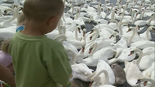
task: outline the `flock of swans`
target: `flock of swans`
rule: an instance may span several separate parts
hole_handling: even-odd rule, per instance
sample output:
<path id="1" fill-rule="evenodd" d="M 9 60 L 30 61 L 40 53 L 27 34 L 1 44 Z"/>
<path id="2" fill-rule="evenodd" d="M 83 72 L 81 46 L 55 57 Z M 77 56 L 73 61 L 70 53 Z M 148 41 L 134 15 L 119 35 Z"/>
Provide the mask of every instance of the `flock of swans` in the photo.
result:
<path id="1" fill-rule="evenodd" d="M 50 38 L 61 42 L 66 50 L 68 56 L 70 60 L 70 62 L 73 72 L 73 76 L 71 81 L 76 78 L 81 80 L 85 82 L 91 82 L 90 87 L 116 87 L 116 85 L 121 85 L 127 82 L 130 86 L 135 87 L 155 87 L 155 78 L 154 74 L 155 72 L 154 67 L 155 61 L 154 56 L 155 58 L 154 52 L 155 40 L 154 36 L 155 28 L 155 0 L 127 0 L 125 4 L 122 5 L 122 0 L 117 0 L 116 6 L 108 0 L 105 0 L 104 4 L 101 4 L 101 1 L 93 0 L 64 0 L 65 9 L 66 9 L 56 29 L 46 35 Z M 21 0 L 15 0 L 16 2 L 13 6 L 9 7 L 11 5 L 1 4 L 0 7 L 0 39 L 5 40 L 12 37 L 16 32 L 18 17 L 22 11 L 22 5 L 16 3 Z M 89 31 L 85 26 L 89 23 L 94 27 Z M 121 67 L 118 63 L 124 63 L 126 67 Z M 88 67 L 96 67 L 95 71 Z"/>

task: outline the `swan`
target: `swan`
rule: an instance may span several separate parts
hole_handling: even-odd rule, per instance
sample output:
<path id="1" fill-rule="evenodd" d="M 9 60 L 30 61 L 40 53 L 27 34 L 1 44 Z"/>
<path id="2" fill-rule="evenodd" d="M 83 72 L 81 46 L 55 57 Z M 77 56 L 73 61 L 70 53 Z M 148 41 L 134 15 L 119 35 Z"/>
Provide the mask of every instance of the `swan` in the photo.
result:
<path id="1" fill-rule="evenodd" d="M 132 61 L 134 62 L 127 62 L 124 64 L 128 64 L 125 71 L 126 73 L 126 77 L 128 84 L 129 84 L 133 87 L 135 87 L 139 85 L 137 84 L 136 84 L 138 79 L 142 77 L 143 77 L 143 76 L 136 63 L 137 62 Z M 134 71 L 134 72 L 133 73 L 133 71 Z"/>
<path id="2" fill-rule="evenodd" d="M 93 83 L 90 87 L 117 87 L 112 85 L 106 84 L 99 84 L 102 83 L 101 80 L 101 78 L 99 78 L 99 75 L 102 75 L 104 72 L 105 76 L 106 79 L 108 84 L 109 83 L 111 82 L 108 82 L 109 80 L 108 74 L 109 75 L 107 71 L 105 70 L 101 70 L 103 71 L 100 71 L 96 77 L 96 78 Z"/>
<path id="3" fill-rule="evenodd" d="M 122 17 L 121 17 L 120 21 L 125 22 L 132 22 L 133 20 L 134 15 L 135 11 L 131 11 L 131 16 L 125 16 L 124 13 L 121 13 Z"/>
<path id="4" fill-rule="evenodd" d="M 91 80 L 87 78 L 92 74 L 92 71 L 94 71 L 90 69 L 87 67 L 88 66 L 83 63 L 79 63 L 81 64 L 75 64 L 71 65 L 72 71 L 73 71 L 73 75 L 72 79 L 77 78 L 83 81 L 88 82 Z"/>
<path id="5" fill-rule="evenodd" d="M 114 45 L 116 50 L 116 54 L 114 58 L 117 58 L 121 53 L 124 49 L 127 49 L 127 40 L 123 37 L 115 44 Z"/>
<path id="6" fill-rule="evenodd" d="M 135 23 L 135 25 L 140 24 L 138 25 L 143 26 L 147 24 L 150 25 L 151 21 L 153 20 L 154 14 L 152 14 L 150 19 L 146 21 L 145 20 L 141 20 L 135 21 L 134 25 Z M 154 25 L 154 24 L 153 23 L 153 25 Z"/>
<path id="7" fill-rule="evenodd" d="M 143 76 L 146 77 L 151 77 L 151 75 L 154 70 L 155 66 L 154 67 L 155 63 L 154 61 L 151 66 L 145 70 L 143 71 L 142 72 Z"/>
<path id="8" fill-rule="evenodd" d="M 125 73 L 122 67 L 116 63 L 115 63 L 111 65 L 111 67 L 114 73 L 115 77 L 115 84 L 113 85 L 121 85 L 125 83 L 126 81 Z"/>
<path id="9" fill-rule="evenodd" d="M 138 41 L 131 44 L 131 46 L 136 46 L 138 48 L 143 49 L 149 47 L 154 47 L 155 42 L 151 41 L 141 40 L 143 41 Z"/>
<path id="10" fill-rule="evenodd" d="M 115 13 L 117 13 L 116 10 L 118 9 L 114 8 L 116 9 L 112 9 L 111 13 L 108 17 L 109 19 L 114 20 L 115 18 Z"/>
<path id="11" fill-rule="evenodd" d="M 147 25 L 150 25 L 155 26 L 155 19 L 154 21 L 155 17 L 154 18 L 155 14 L 152 14 L 150 19 L 147 23 Z"/>
<path id="12" fill-rule="evenodd" d="M 85 59 L 83 59 L 82 63 L 84 63 L 89 66 L 96 66 L 98 61 L 99 60 L 103 60 L 107 62 L 108 62 L 108 58 L 110 58 L 114 56 L 116 52 L 113 48 L 112 46 L 108 46 L 108 47 L 103 48 L 99 50 L 94 53 L 93 51 L 96 49 L 94 48 L 91 49 L 91 53 L 89 57 Z"/>
<path id="13" fill-rule="evenodd" d="M 102 85 L 107 84 L 111 84 L 111 85 L 115 83 L 115 77 L 114 73 L 109 65 L 109 63 L 108 65 L 105 61 L 101 60 L 98 60 L 98 62 L 96 70 L 93 74 L 88 77 L 89 79 L 90 77 L 90 82 L 91 82 L 98 78 L 99 80 L 99 77 L 101 81 L 99 83 Z M 101 71 L 104 70 L 108 73 L 104 74 L 101 74 Z M 94 85 L 94 84 L 95 83 L 91 84 Z"/>
<path id="14" fill-rule="evenodd" d="M 142 39 L 143 40 L 149 40 L 147 41 L 151 40 L 151 35 L 149 31 L 154 28 L 152 27 L 154 26 L 151 26 L 146 30 L 147 31 L 142 34 L 140 34 L 140 36 Z"/>
<path id="15" fill-rule="evenodd" d="M 117 26 L 117 30 L 118 30 L 120 35 L 123 35 L 122 27 L 121 26 L 130 24 L 127 22 L 119 22 L 116 20 L 111 20 L 108 22 L 115 22 Z"/>
<path id="16" fill-rule="evenodd" d="M 136 50 L 138 49 L 134 46 L 131 47 L 123 50 L 118 57 L 119 58 L 114 58 L 110 60 L 109 59 L 109 64 L 111 64 L 115 62 L 120 62 L 129 61 L 133 60 L 136 56 L 136 53 L 140 50 Z"/>
<path id="17" fill-rule="evenodd" d="M 66 41 L 67 37 L 64 35 L 58 35 L 57 38 L 56 36 L 54 40 L 61 42 L 65 49 L 66 47 L 66 49 L 69 48 L 75 51 L 76 52 L 78 52 L 76 47 Z"/>
<path id="18" fill-rule="evenodd" d="M 6 9 L 6 11 L 11 11 L 13 15 L 13 17 L 12 18 L 0 23 L 0 28 L 3 28 L 8 27 L 12 25 L 11 23 L 14 19 L 15 21 L 16 16 L 14 10 L 12 9 Z"/>
<path id="19" fill-rule="evenodd" d="M 84 47 L 86 43 L 86 39 L 85 36 L 86 30 L 84 28 L 84 32 L 83 30 L 84 34 L 83 35 L 83 40 L 82 41 L 76 40 L 68 40 L 70 39 L 66 40 L 73 45 L 78 49 L 81 49 L 83 45 Z M 76 37 L 77 39 L 77 34 Z"/>
<path id="20" fill-rule="evenodd" d="M 6 40 L 13 37 L 16 32 L 17 31 L 13 31 L 8 29 L 0 29 L 0 39 L 2 40 Z"/>
<path id="21" fill-rule="evenodd" d="M 146 49 L 145 47 L 142 51 L 144 56 L 145 55 L 149 55 L 155 52 L 155 51 L 154 47 L 148 47 Z"/>
<path id="22" fill-rule="evenodd" d="M 140 85 L 140 83 L 144 81 L 148 81 L 151 82 L 151 86 L 144 86 L 147 87 L 154 87 L 155 85 L 155 80 L 154 80 L 150 78 L 143 77 L 138 79 L 136 84 Z"/>
<path id="23" fill-rule="evenodd" d="M 138 34 L 137 31 L 139 29 L 139 25 L 136 25 L 136 27 L 130 28 L 128 29 L 127 33 L 130 33 L 128 32 L 133 31 L 132 35 L 130 36 L 130 34 L 126 34 L 122 36 L 128 39 L 128 45 L 129 45 L 133 42 L 141 41 L 141 39 Z M 130 39 L 128 38 L 130 37 Z"/>
<path id="24" fill-rule="evenodd" d="M 136 61 L 137 65 L 138 66 L 140 70 L 144 70 L 151 66 L 151 65 L 154 61 L 154 54 L 153 53 L 150 55 L 141 56 L 143 55 L 141 50 L 140 49 L 136 49 L 139 50 L 139 57 Z"/>

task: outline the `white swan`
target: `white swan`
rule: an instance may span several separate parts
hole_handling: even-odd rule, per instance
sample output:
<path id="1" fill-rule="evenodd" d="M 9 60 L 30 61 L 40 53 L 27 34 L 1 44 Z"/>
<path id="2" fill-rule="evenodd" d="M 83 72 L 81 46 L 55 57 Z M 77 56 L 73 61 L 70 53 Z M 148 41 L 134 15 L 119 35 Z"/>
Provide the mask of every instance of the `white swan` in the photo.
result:
<path id="1" fill-rule="evenodd" d="M 154 47 L 155 42 L 151 41 L 141 40 L 143 41 L 138 41 L 131 44 L 131 46 L 136 46 L 138 48 L 143 49 L 149 47 Z"/>
<path id="2" fill-rule="evenodd" d="M 113 48 L 114 47 L 109 46 L 104 48 L 103 48 L 99 50 L 94 53 L 93 54 L 93 50 L 96 48 L 90 49 L 92 50 L 92 54 L 88 57 L 89 58 L 83 59 L 82 63 L 84 63 L 89 66 L 96 66 L 98 62 L 98 60 L 103 60 L 107 62 L 108 62 L 108 58 L 110 58 L 114 56 L 116 52 Z"/>
<path id="3" fill-rule="evenodd" d="M 16 16 L 14 10 L 12 9 L 6 9 L 6 11 L 11 11 L 13 15 L 13 17 L 12 18 L 0 23 L 0 28 L 3 28 L 8 27 L 12 25 L 11 23 L 14 19 L 15 21 Z"/>
<path id="4" fill-rule="evenodd" d="M 90 78 L 90 81 L 94 81 L 94 80 L 98 79 L 102 80 L 97 84 L 93 83 L 92 85 L 97 86 L 100 84 L 102 85 L 107 84 L 111 84 L 111 85 L 115 83 L 115 76 L 113 71 L 109 65 L 104 61 L 103 60 L 99 60 L 97 66 L 96 70 L 91 76 L 87 77 Z M 105 74 L 101 74 L 102 72 L 100 71 L 103 71 L 104 70 L 107 72 Z"/>
<path id="5" fill-rule="evenodd" d="M 96 78 L 93 83 L 90 87 L 117 87 L 109 84 L 99 84 L 102 83 L 101 80 L 102 79 L 98 76 L 101 75 L 103 72 L 105 75 L 105 77 L 108 83 L 110 83 L 109 80 L 108 74 L 109 75 L 107 71 L 105 70 L 101 70 L 103 71 L 100 71 L 96 77 Z"/>
<path id="6" fill-rule="evenodd" d="M 154 15 L 152 15 L 150 19 L 146 21 L 147 20 L 141 20 L 135 21 L 134 25 L 135 23 L 135 25 L 140 24 L 138 25 L 143 26 L 147 24 L 150 25 L 150 24 L 153 19 Z"/>
<path id="7" fill-rule="evenodd" d="M 150 78 L 143 77 L 138 79 L 136 84 L 140 85 L 140 82 L 144 81 L 148 81 L 151 82 L 151 86 L 144 86 L 147 87 L 154 87 L 155 85 L 155 80 L 154 80 Z"/>
<path id="8" fill-rule="evenodd" d="M 155 62 L 153 62 L 151 66 L 142 72 L 143 76 L 148 77 L 150 78 L 152 73 L 154 70 L 155 66 Z"/>
<path id="9" fill-rule="evenodd" d="M 129 65 L 125 65 L 127 66 L 125 71 L 126 73 L 126 77 L 128 84 L 129 84 L 133 87 L 135 87 L 139 85 L 138 83 L 137 85 L 137 80 L 142 77 L 143 77 L 143 76 L 136 63 L 134 62 L 128 62 L 124 63 Z"/>
<path id="10" fill-rule="evenodd" d="M 13 31 L 9 29 L 0 29 L 0 39 L 2 40 L 6 40 L 13 37 L 16 32 L 17 31 Z"/>
<path id="11" fill-rule="evenodd" d="M 154 54 L 153 53 L 150 55 L 141 56 L 143 55 L 141 50 L 140 49 L 136 49 L 139 50 L 139 58 L 137 60 L 137 66 L 138 66 L 140 70 L 144 70 L 151 66 L 154 61 Z"/>
<path id="12" fill-rule="evenodd" d="M 73 73 L 73 79 L 76 78 L 77 78 L 83 81 L 88 82 L 91 80 L 87 78 L 92 74 L 92 71 L 94 70 L 89 69 L 85 64 L 81 63 L 80 64 L 76 64 L 72 65 L 71 66 Z"/>
<path id="13" fill-rule="evenodd" d="M 142 34 L 140 34 L 140 36 L 142 39 L 143 40 L 149 40 L 147 41 L 151 40 L 151 36 L 150 31 L 153 27 L 154 26 L 151 26 L 146 30 L 147 31 Z"/>
<path id="14" fill-rule="evenodd" d="M 83 45 L 84 47 L 86 43 L 86 40 L 85 36 L 86 30 L 84 28 L 84 31 L 82 32 L 84 32 L 82 41 L 76 40 L 78 39 L 74 40 L 68 40 L 70 39 L 66 40 L 73 45 L 78 49 L 81 49 Z M 76 37 L 77 39 L 77 36 Z"/>
<path id="15" fill-rule="evenodd" d="M 145 47 L 142 51 L 144 56 L 145 55 L 149 55 L 155 52 L 155 51 L 154 47 L 148 47 L 146 49 Z"/>
<path id="16" fill-rule="evenodd" d="M 114 58 L 110 60 L 109 61 L 110 65 L 111 64 L 118 61 L 119 62 L 131 61 L 132 60 L 136 57 L 136 52 L 140 50 L 137 50 L 137 48 L 133 46 L 133 47 L 128 48 L 123 50 L 118 57 L 119 58 Z"/>

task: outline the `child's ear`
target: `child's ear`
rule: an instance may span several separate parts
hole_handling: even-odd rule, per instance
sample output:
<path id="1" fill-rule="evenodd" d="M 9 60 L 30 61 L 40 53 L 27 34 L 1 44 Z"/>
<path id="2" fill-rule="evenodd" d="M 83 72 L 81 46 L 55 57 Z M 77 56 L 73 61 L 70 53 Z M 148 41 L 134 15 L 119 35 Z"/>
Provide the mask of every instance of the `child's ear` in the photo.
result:
<path id="1" fill-rule="evenodd" d="M 54 24 L 58 18 L 59 17 L 54 16 L 50 18 L 49 18 L 47 22 L 47 25 L 50 26 Z"/>

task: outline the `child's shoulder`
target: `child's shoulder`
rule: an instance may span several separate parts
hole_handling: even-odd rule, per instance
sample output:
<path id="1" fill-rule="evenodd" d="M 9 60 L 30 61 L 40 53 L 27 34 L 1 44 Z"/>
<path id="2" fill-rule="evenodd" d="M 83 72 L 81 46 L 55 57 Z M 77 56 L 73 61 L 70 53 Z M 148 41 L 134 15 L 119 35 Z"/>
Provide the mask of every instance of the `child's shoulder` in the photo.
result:
<path id="1" fill-rule="evenodd" d="M 56 47 L 57 48 L 62 47 L 62 43 L 52 39 L 47 38 L 46 42 L 45 40 L 44 43 L 45 45 L 49 47 Z"/>

